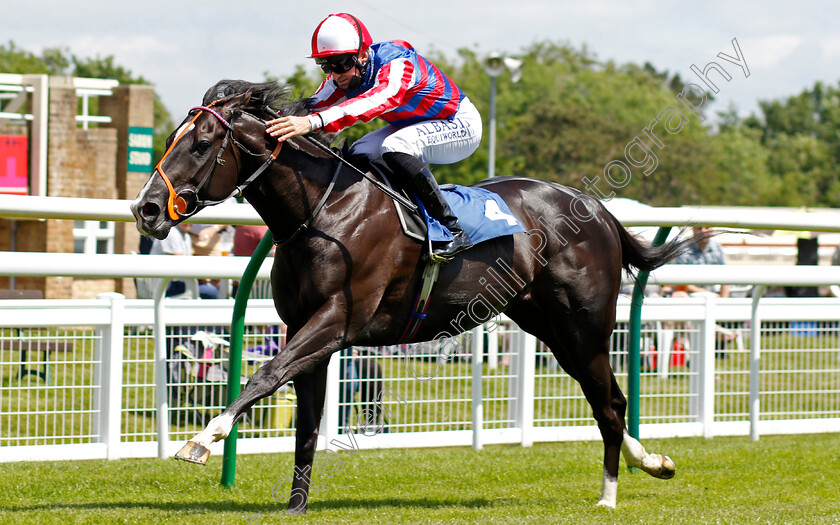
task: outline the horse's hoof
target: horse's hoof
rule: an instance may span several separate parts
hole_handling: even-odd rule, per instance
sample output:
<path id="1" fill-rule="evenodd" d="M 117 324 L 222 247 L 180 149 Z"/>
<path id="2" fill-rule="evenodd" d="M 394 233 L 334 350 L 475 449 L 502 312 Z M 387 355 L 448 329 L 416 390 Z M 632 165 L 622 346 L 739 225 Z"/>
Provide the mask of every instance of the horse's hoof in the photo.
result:
<path id="1" fill-rule="evenodd" d="M 198 464 L 205 465 L 210 455 L 210 449 L 196 442 L 192 441 L 188 441 L 186 445 L 175 455 L 175 459 Z"/>
<path id="2" fill-rule="evenodd" d="M 674 477 L 676 471 L 676 467 L 674 462 L 667 456 L 663 456 L 662 467 L 662 479 L 670 479 Z"/>
<path id="3" fill-rule="evenodd" d="M 604 500 L 600 500 L 596 505 L 596 507 L 601 507 L 606 508 L 613 509 L 617 508 L 615 502 L 611 502 Z"/>
<path id="4" fill-rule="evenodd" d="M 657 477 L 661 479 L 670 479 L 674 477 L 676 469 L 675 464 L 668 456 L 660 456 L 660 465 L 661 463 Z"/>

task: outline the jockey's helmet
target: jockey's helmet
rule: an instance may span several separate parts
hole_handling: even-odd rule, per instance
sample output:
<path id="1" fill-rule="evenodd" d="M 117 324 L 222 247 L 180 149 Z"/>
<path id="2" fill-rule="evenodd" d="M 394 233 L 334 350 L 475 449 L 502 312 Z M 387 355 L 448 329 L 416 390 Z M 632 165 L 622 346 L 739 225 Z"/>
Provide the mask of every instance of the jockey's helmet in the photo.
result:
<path id="1" fill-rule="evenodd" d="M 311 42 L 312 53 L 309 58 L 322 58 L 351 53 L 357 55 L 367 50 L 373 41 L 365 25 L 356 17 L 347 13 L 339 13 L 330 15 L 320 22 L 313 34 Z"/>

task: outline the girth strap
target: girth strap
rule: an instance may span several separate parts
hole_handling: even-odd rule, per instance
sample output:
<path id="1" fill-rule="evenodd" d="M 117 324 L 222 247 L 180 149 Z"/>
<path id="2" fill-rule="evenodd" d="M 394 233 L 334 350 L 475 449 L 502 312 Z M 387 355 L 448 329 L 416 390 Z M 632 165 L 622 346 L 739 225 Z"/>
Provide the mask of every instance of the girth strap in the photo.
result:
<path id="1" fill-rule="evenodd" d="M 440 263 L 428 259 L 421 280 L 421 288 L 413 305 L 407 325 L 397 343 L 399 344 L 409 340 L 414 336 L 423 320 L 425 319 L 431 293 L 438 276 L 440 267 Z"/>

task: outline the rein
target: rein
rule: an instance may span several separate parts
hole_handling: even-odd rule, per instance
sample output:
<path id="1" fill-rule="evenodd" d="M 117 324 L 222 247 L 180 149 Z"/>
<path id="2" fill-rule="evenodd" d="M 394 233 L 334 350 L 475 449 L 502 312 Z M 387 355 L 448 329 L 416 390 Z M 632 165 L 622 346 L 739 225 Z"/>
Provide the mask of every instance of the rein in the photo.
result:
<path id="1" fill-rule="evenodd" d="M 278 156 L 282 148 L 283 143 L 279 141 L 264 163 L 244 181 L 236 186 L 230 194 L 222 199 L 216 200 L 202 200 L 198 198 L 198 192 L 212 176 L 216 166 L 224 164 L 223 156 L 230 140 L 241 150 L 251 155 L 255 155 L 233 137 L 234 125 L 228 121 L 212 108 L 216 101 L 207 106 L 196 106 L 189 111 L 199 110 L 195 117 L 185 126 L 183 130 L 175 139 L 157 165 L 156 170 L 162 177 L 169 192 L 167 207 L 168 215 L 174 220 L 189 218 L 205 207 L 221 203 L 230 198 L 241 196 L 243 190 L 268 169 Z M 226 133 L 215 159 L 213 163 L 194 189 L 185 188 L 176 193 L 169 178 L 163 169 L 162 164 L 177 142 L 193 127 L 195 122 L 204 111 L 214 116 L 226 128 Z M 275 241 L 275 245 L 281 248 L 294 240 L 302 233 L 309 228 L 324 207 L 335 185 L 342 165 L 339 163 L 326 190 L 308 218 L 286 239 L 282 241 Z M 234 160 L 239 164 L 234 153 Z"/>

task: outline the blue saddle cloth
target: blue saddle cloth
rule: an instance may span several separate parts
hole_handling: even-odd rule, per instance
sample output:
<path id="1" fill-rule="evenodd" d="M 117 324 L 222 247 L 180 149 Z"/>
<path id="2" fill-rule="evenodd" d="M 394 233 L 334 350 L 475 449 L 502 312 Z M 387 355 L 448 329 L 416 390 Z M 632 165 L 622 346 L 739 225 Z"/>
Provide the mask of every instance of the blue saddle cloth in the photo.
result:
<path id="1" fill-rule="evenodd" d="M 518 220 L 511 212 L 508 206 L 499 195 L 488 190 L 457 185 L 442 185 L 441 189 L 454 214 L 458 219 L 460 225 L 474 244 L 498 237 L 526 231 Z M 428 236 L 431 241 L 448 241 L 453 238 L 451 233 L 436 219 L 430 216 L 418 199 L 415 199 L 428 228 Z"/>

